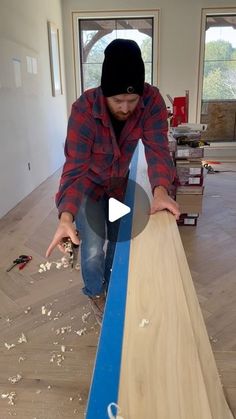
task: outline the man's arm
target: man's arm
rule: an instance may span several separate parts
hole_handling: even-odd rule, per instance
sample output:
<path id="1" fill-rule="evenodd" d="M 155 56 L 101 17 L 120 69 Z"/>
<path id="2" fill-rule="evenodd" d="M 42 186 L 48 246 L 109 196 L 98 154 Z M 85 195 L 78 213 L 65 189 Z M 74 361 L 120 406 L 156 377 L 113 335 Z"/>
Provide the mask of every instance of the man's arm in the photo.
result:
<path id="1" fill-rule="evenodd" d="M 56 203 L 59 213 L 68 212 L 75 216 L 79 208 L 87 183 L 86 176 L 89 168 L 94 134 L 92 129 L 93 125 L 92 117 L 90 112 L 81 112 L 79 101 L 77 101 L 72 107 L 72 111 L 69 119 L 65 147 L 65 155 L 66 159 L 61 177 L 59 190 L 56 196 Z"/>
<path id="2" fill-rule="evenodd" d="M 73 243 L 79 244 L 79 239 L 73 221 L 78 211 L 88 182 L 86 176 L 90 163 L 92 143 L 93 139 L 92 128 L 91 114 L 80 110 L 79 100 L 73 105 L 68 124 L 67 136 L 65 146 L 65 153 L 66 159 L 61 177 L 59 190 L 56 196 L 56 203 L 60 218 L 58 226 L 54 236 L 46 252 L 46 257 L 49 257 L 51 253 L 56 246 L 63 252 L 62 239 L 69 236 Z"/>
<path id="3" fill-rule="evenodd" d="M 151 214 L 164 209 L 167 209 L 174 214 L 178 220 L 180 213 L 178 204 L 168 194 L 173 183 L 176 173 L 173 161 L 170 155 L 167 134 L 168 129 L 167 118 L 167 111 L 165 103 L 158 89 L 154 88 L 154 93 L 152 96 L 152 103 L 148 105 L 147 114 L 144 125 L 144 134 L 142 139 L 145 149 L 145 154 L 147 162 L 149 179 L 153 193 L 153 202 L 151 208 Z"/>

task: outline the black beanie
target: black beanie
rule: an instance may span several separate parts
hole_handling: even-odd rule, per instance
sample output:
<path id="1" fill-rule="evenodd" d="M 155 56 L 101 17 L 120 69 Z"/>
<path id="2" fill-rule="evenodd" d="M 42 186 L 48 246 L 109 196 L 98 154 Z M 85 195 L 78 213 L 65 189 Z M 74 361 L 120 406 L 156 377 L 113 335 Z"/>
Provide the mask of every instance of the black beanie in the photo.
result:
<path id="1" fill-rule="evenodd" d="M 141 96 L 143 94 L 145 74 L 144 63 L 141 54 L 141 50 L 135 41 L 124 39 L 116 39 L 107 46 L 104 52 L 105 56 L 102 68 L 101 85 L 104 97 L 108 97 L 121 94 L 133 93 Z"/>

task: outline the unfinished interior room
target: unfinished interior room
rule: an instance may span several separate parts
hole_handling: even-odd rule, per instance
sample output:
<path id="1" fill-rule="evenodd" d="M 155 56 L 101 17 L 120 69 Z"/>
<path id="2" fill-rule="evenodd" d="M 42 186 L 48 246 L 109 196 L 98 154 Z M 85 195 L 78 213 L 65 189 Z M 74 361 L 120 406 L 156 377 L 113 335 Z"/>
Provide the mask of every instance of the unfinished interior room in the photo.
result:
<path id="1" fill-rule="evenodd" d="M 0 0 L 0 251 L 0 418 L 37 419 L 236 419 L 236 79 L 236 0 L 121 0 L 117 2 L 105 0 Z"/>

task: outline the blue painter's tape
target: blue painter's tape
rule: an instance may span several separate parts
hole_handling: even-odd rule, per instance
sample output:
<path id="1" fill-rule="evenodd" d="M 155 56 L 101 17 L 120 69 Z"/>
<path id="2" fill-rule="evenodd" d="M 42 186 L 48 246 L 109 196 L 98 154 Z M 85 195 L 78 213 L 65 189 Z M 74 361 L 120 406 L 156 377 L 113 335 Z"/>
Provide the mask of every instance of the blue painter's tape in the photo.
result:
<path id="1" fill-rule="evenodd" d="M 117 242 L 113 265 L 102 328 L 99 341 L 87 407 L 86 419 L 108 419 L 107 408 L 110 403 L 117 402 L 118 397 L 120 372 L 125 315 L 125 311 L 127 288 L 129 261 L 130 245 L 130 241 Z M 134 207 L 135 182 L 129 182 L 126 193 L 125 204 L 132 208 Z M 129 237 L 131 237 L 132 227 L 132 216 L 121 218 L 119 234 L 122 236 L 123 232 L 129 231 Z M 135 181 L 137 172 L 138 152 L 137 148 L 132 160 L 129 179 Z"/>

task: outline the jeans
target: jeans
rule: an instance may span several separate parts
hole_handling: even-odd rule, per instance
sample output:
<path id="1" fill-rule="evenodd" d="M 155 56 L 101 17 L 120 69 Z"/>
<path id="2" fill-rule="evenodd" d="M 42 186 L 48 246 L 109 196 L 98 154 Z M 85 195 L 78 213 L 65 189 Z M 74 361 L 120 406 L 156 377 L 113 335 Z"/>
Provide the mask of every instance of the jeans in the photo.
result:
<path id="1" fill-rule="evenodd" d="M 119 220 L 113 222 L 109 222 L 108 217 L 108 203 L 109 197 L 105 195 L 98 201 L 94 201 L 87 197 L 84 198 L 75 219 L 76 228 L 77 228 L 81 242 L 81 266 L 82 276 L 84 283 L 83 294 L 90 296 L 94 296 L 102 294 L 108 288 L 117 238 L 119 227 Z M 88 220 L 92 219 L 92 223 Z"/>

